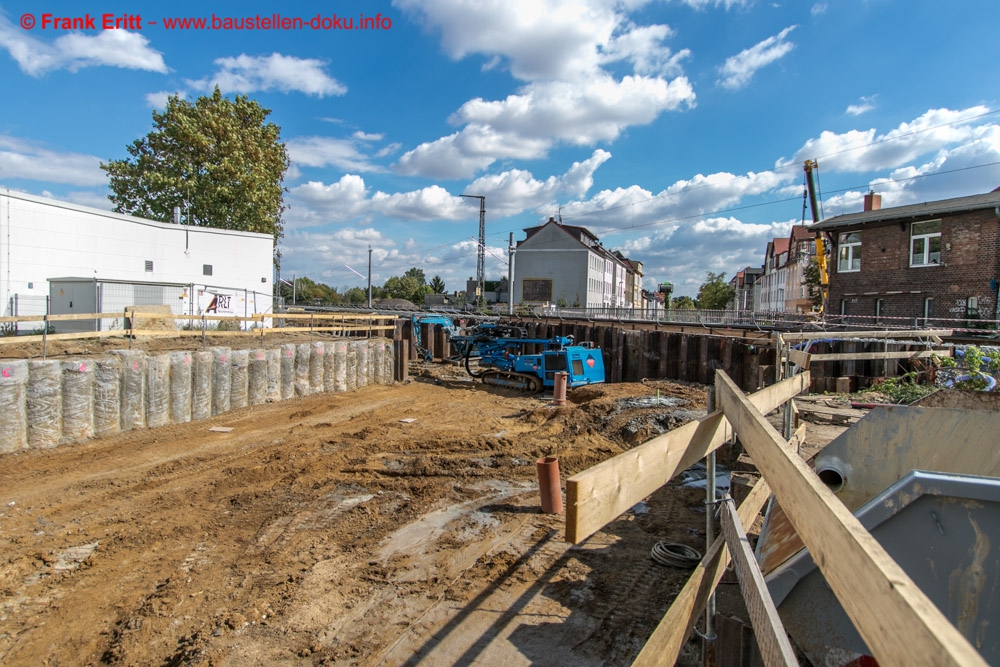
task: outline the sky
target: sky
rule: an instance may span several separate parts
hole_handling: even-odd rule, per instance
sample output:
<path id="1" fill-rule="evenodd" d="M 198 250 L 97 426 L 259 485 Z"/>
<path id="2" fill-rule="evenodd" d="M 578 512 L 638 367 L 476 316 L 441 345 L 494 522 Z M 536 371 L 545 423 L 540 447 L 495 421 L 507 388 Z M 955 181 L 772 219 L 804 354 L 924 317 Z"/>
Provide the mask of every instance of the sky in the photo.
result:
<path id="1" fill-rule="evenodd" d="M 486 196 L 486 280 L 507 276 L 507 239 L 552 217 L 593 231 L 606 247 L 643 263 L 645 288 L 673 281 L 676 295 L 694 295 L 707 275 L 761 265 L 767 242 L 812 216 L 803 207 L 803 161 L 817 160 L 823 217 L 860 211 L 865 191 L 881 192 L 884 207 L 983 193 L 1000 186 L 1000 67 L 995 34 L 1000 8 L 995 0 L 569 0 L 364 0 L 226 3 L 226 10 L 191 2 L 15 2 L 0 2 L 0 187 L 110 210 L 103 161 L 127 158 L 126 146 L 152 130 L 152 115 L 173 93 L 192 100 L 218 86 L 225 95 L 248 95 L 270 110 L 292 162 L 285 179 L 285 233 L 280 242 L 282 277 L 305 276 L 341 289 L 364 284 L 348 267 L 366 275 L 370 246 L 374 285 L 415 266 L 444 280 L 449 291 L 461 290 L 476 271 L 479 202 L 460 195 Z M 302 29 L 263 29 L 275 16 L 302 20 Z M 185 28 L 174 19 L 204 19 L 207 29 Z"/>

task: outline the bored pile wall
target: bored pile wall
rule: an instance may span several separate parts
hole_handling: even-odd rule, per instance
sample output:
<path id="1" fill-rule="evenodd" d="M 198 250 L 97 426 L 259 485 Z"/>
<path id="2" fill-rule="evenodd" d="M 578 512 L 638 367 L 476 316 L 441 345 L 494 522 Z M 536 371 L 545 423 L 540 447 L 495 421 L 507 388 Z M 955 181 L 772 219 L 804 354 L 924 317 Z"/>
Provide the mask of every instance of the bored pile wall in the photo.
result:
<path id="1" fill-rule="evenodd" d="M 102 358 L 82 358 L 58 361 L 0 360 L 0 454 L 35 448 L 49 448 L 122 431 L 205 419 L 227 411 L 309 394 L 352 390 L 370 383 L 392 384 L 394 352 L 392 341 L 385 339 L 356 339 L 283 346 L 275 349 L 233 350 L 221 346 L 198 352 L 148 353 L 140 351 L 115 350 Z"/>

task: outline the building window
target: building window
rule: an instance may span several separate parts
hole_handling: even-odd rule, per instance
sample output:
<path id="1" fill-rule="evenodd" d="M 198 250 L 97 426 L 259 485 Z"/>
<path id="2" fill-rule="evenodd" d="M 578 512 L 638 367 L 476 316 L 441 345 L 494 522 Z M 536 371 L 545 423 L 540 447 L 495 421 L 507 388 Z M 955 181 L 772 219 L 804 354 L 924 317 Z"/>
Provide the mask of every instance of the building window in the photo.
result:
<path id="1" fill-rule="evenodd" d="M 846 299 L 841 299 L 840 302 L 840 315 L 846 315 L 846 307 L 847 303 Z"/>
<path id="2" fill-rule="evenodd" d="M 859 271 L 861 259 L 860 255 L 861 245 L 861 236 L 860 232 L 853 232 L 851 233 L 840 233 L 839 238 L 838 247 L 839 251 L 838 272 L 846 272 Z"/>
<path id="3" fill-rule="evenodd" d="M 911 227 L 910 262 L 911 267 L 940 265 L 941 247 L 941 220 L 913 223 Z"/>
<path id="4" fill-rule="evenodd" d="M 966 309 L 966 318 L 971 319 L 979 319 L 978 302 L 978 297 L 972 296 L 967 298 Z"/>
<path id="5" fill-rule="evenodd" d="M 876 299 L 875 304 L 875 313 L 876 323 L 880 323 L 882 317 L 884 313 L 884 299 Z"/>
<path id="6" fill-rule="evenodd" d="M 145 260 L 145 271 L 148 272 L 153 272 L 153 261 L 149 260 Z"/>
<path id="7" fill-rule="evenodd" d="M 203 265 L 203 275 L 208 276 L 212 276 L 213 274 L 213 265 L 209 265 L 205 264 L 207 265 Z"/>
<path id="8" fill-rule="evenodd" d="M 924 299 L 924 319 L 930 319 L 933 315 L 933 298 L 929 297 Z"/>
<path id="9" fill-rule="evenodd" d="M 522 284 L 522 301 L 543 301 L 547 302 L 552 300 L 552 279 L 525 279 Z"/>

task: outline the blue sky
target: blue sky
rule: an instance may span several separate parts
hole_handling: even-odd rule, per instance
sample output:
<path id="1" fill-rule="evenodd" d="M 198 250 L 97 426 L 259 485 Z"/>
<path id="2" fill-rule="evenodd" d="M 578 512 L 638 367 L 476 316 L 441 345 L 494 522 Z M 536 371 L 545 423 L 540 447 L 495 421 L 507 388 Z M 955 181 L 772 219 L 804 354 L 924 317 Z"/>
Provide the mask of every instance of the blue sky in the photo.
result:
<path id="1" fill-rule="evenodd" d="M 416 265 L 456 290 L 475 274 L 479 203 L 459 197 L 462 193 L 487 196 L 487 280 L 505 276 L 507 235 L 561 213 L 564 223 L 589 227 L 609 247 L 644 263 L 647 289 L 663 279 L 675 282 L 677 294 L 695 294 L 707 271 L 732 273 L 761 263 L 766 242 L 802 219 L 802 161 L 817 159 L 825 215 L 858 211 L 868 187 L 882 193 L 884 207 L 980 193 L 1000 186 L 1000 68 L 995 46 L 1000 4 L 990 0 L 828 0 L 823 2 L 740 0 L 350 0 L 334 3 L 245 2 L 214 9 L 215 17 L 273 16 L 340 19 L 379 16 L 379 30 L 167 30 L 164 18 L 213 18 L 203 2 L 126 3 L 0 2 L 0 186 L 110 209 L 100 160 L 125 158 L 125 146 L 152 129 L 151 113 L 173 92 L 193 98 L 219 85 L 226 94 L 246 94 L 270 108 L 291 154 L 282 271 L 344 288 L 362 283 L 344 264 L 364 272 L 371 244 L 375 285 Z M 41 26 L 45 15 L 95 18 L 95 30 L 57 30 Z M 101 30 L 104 14 L 141 16 L 142 29 Z"/>

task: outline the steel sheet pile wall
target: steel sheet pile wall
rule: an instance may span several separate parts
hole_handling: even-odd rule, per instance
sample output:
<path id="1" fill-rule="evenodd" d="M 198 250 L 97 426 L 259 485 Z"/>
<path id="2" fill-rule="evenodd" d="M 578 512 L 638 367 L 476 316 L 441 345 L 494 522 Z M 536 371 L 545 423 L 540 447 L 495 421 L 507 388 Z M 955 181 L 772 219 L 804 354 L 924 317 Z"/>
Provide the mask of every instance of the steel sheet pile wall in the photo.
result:
<path id="1" fill-rule="evenodd" d="M 706 384 L 712 381 L 716 369 L 723 369 L 744 391 L 752 391 L 775 382 L 775 351 L 770 341 L 755 341 L 716 335 L 633 329 L 622 326 L 583 324 L 568 321 L 557 324 L 532 321 L 519 321 L 517 325 L 526 328 L 528 338 L 551 338 L 557 336 L 573 336 L 576 342 L 592 342 L 603 350 L 607 382 L 637 382 L 644 378 L 681 380 Z"/>
<path id="2" fill-rule="evenodd" d="M 391 343 L 383 340 L 338 341 L 284 346 L 275 349 L 237 350 L 220 347 L 198 352 L 178 352 L 150 355 L 140 351 L 117 350 L 100 359 L 77 359 L 61 361 L 0 361 L 0 454 L 32 448 L 46 448 L 139 428 L 206 419 L 216 414 L 278 400 L 299 390 L 308 393 L 352 390 L 369 383 L 392 384 L 395 352 Z M 296 363 L 301 352 L 302 364 Z"/>

